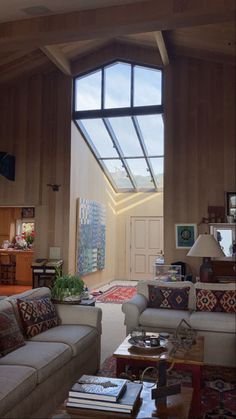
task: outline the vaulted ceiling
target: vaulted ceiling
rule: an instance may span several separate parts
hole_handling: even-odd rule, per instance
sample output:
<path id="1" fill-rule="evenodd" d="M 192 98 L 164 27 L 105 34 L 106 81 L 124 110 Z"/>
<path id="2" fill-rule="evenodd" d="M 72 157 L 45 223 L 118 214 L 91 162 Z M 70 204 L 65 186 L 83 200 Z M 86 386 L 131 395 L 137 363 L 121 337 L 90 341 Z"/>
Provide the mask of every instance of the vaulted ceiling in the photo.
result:
<path id="1" fill-rule="evenodd" d="M 74 75 L 85 68 L 87 58 L 101 53 L 104 59 L 108 59 L 111 48 L 116 48 L 117 55 L 132 52 L 138 58 L 141 50 L 144 57 L 146 51 L 149 56 L 153 54 L 153 63 L 160 62 L 167 64 L 174 55 L 178 54 L 211 60 L 218 62 L 222 61 L 235 64 L 235 20 L 236 4 L 234 0 L 82 0 L 27 0 L 1 0 L 0 5 L 0 83 L 4 83 L 40 67 L 51 70 L 56 65 L 63 72 L 68 75 Z"/>

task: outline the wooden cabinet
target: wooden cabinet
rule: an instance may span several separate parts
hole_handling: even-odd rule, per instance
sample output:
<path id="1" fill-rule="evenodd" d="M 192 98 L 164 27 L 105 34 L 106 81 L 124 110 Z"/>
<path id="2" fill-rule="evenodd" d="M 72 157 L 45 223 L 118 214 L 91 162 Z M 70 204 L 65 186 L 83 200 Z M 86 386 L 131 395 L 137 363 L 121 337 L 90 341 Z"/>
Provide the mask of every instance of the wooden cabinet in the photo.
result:
<path id="1" fill-rule="evenodd" d="M 214 276 L 215 279 L 220 281 L 222 279 L 236 280 L 236 260 L 227 260 L 229 261 L 223 260 L 212 260 L 212 261 Z"/>
<path id="2" fill-rule="evenodd" d="M 7 208 L 0 208 L 0 246 L 1 246 L 4 240 L 12 241 L 12 240 L 16 233 L 15 230 L 15 223 L 17 218 L 21 218 L 21 208 L 9 208 L 5 207 Z"/>
<path id="3" fill-rule="evenodd" d="M 30 250 L 5 250 L 1 249 L 1 254 L 4 254 L 15 255 L 15 264 L 16 262 L 15 271 L 15 283 L 18 285 L 32 285 L 32 274 L 31 265 L 33 260 L 34 252 Z"/>

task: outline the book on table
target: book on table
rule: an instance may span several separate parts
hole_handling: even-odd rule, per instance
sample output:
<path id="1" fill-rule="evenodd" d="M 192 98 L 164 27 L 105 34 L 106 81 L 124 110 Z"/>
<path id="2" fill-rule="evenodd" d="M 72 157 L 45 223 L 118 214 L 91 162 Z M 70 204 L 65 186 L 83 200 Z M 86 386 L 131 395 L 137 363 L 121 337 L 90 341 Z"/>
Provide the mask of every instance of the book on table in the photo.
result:
<path id="1" fill-rule="evenodd" d="M 69 397 L 73 397 L 86 399 L 99 400 L 112 401 L 112 402 L 116 401 L 124 390 L 126 386 L 127 380 L 123 379 L 106 377 L 102 377 L 89 375 L 82 375 L 82 377 L 74 384 L 69 392 Z"/>
<path id="2" fill-rule="evenodd" d="M 101 400 L 87 399 L 80 397 L 69 397 L 67 401 L 67 407 L 72 408 L 80 408 L 100 410 L 104 410 L 125 413 L 131 413 L 136 405 L 139 399 L 142 388 L 142 384 L 133 382 L 127 382 L 126 386 L 120 397 L 116 401 L 112 402 Z"/>

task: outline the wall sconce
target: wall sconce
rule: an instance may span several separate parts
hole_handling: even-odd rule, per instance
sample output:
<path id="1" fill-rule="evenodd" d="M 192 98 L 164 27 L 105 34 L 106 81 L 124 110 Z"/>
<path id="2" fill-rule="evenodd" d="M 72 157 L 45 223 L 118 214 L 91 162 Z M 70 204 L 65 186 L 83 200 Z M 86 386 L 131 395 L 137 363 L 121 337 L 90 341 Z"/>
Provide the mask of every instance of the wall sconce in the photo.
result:
<path id="1" fill-rule="evenodd" d="M 59 189 L 61 185 L 57 184 L 48 184 L 46 185 L 52 188 L 52 191 L 56 192 L 60 190 Z"/>

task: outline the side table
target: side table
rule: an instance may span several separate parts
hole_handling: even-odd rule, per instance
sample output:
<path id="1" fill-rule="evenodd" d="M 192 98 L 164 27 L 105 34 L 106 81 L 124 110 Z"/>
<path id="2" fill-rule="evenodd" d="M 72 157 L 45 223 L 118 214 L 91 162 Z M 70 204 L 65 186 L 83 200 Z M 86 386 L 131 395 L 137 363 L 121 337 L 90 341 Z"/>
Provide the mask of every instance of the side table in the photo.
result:
<path id="1" fill-rule="evenodd" d="M 54 304 L 59 304 L 74 305 L 78 305 L 91 306 L 95 306 L 95 304 L 96 300 L 92 298 L 88 298 L 90 299 L 83 299 L 79 301 L 64 301 L 52 300 Z"/>

